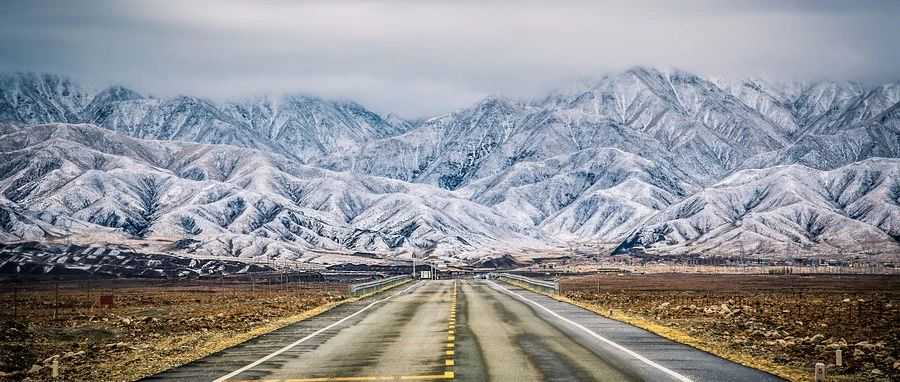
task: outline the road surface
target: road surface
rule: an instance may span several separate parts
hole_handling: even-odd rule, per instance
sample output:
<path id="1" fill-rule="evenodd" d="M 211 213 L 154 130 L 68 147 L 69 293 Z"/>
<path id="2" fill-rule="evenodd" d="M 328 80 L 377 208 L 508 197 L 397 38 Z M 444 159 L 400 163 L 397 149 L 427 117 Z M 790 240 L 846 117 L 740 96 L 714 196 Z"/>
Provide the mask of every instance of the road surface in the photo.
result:
<path id="1" fill-rule="evenodd" d="M 442 280 L 411 283 L 363 300 L 340 306 L 323 314 L 146 379 L 152 381 L 278 381 L 282 382 L 411 380 L 507 381 L 781 381 L 772 375 L 736 364 L 623 323 L 607 319 L 575 306 L 505 284 L 478 280 Z"/>

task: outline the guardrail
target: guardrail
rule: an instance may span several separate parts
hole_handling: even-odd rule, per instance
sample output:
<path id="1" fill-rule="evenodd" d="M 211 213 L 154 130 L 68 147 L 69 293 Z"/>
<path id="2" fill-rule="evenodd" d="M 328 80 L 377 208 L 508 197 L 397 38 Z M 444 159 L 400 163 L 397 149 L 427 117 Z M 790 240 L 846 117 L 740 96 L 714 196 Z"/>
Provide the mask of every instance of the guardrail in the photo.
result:
<path id="1" fill-rule="evenodd" d="M 402 275 L 398 276 L 395 276 L 382 279 L 358 284 L 354 284 L 350 286 L 350 296 L 356 297 L 384 290 L 406 282 L 412 278 L 408 275 Z"/>
<path id="2" fill-rule="evenodd" d="M 506 273 L 492 273 L 492 278 L 512 284 L 531 288 L 546 293 L 555 294 L 559 294 L 560 289 L 558 281 L 550 281 L 540 280 L 518 275 Z"/>

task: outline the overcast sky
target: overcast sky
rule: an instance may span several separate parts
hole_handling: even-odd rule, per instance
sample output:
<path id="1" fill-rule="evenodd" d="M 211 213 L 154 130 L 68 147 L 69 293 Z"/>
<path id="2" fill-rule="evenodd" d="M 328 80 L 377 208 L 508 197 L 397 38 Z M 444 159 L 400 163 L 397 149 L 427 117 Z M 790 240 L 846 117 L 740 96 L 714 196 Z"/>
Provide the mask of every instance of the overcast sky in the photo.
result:
<path id="1" fill-rule="evenodd" d="M 379 112 L 393 112 L 409 118 L 453 111 L 490 94 L 527 99 L 584 78 L 596 78 L 637 65 L 677 68 L 723 78 L 764 77 L 780 80 L 836 79 L 841 80 L 884 81 L 900 79 L 900 1 L 702 1 L 544 2 L 447 0 L 373 1 L 81 1 L 1 0 L 0 5 L 0 71 L 36 71 L 66 74 L 91 89 L 119 83 L 156 96 L 187 94 L 222 99 L 289 92 L 355 100 Z"/>

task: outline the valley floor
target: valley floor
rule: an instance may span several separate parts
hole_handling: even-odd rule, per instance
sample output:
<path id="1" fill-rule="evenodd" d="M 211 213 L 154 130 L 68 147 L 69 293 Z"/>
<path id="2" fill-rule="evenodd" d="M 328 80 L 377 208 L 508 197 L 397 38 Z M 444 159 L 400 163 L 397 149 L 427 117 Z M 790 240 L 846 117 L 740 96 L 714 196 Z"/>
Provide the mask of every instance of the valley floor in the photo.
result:
<path id="1" fill-rule="evenodd" d="M 208 357 L 181 368 L 169 369 L 212 354 L 226 357 L 239 368 L 260 352 L 221 351 L 251 346 L 274 339 L 295 341 L 299 334 L 316 329 L 319 321 L 331 322 L 372 301 L 367 299 L 344 305 L 316 318 L 292 325 L 329 308 L 346 298 L 346 284 L 308 283 L 281 284 L 204 281 L 97 280 L 81 282 L 38 282 L 16 285 L 4 284 L 0 299 L 0 380 L 48 380 L 55 359 L 63 380 L 134 380 L 164 371 L 192 374 L 198 370 L 205 376 L 231 371 Z M 814 363 L 825 362 L 831 381 L 880 381 L 900 378 L 900 275 L 762 275 L 657 273 L 653 274 L 611 274 L 562 279 L 563 299 L 615 320 L 608 320 L 583 311 L 576 316 L 594 323 L 605 336 L 624 335 L 618 341 L 632 341 L 628 347 L 637 349 L 651 342 L 633 340 L 634 331 L 615 321 L 623 321 L 725 358 L 796 381 L 812 381 Z M 507 371 L 548 375 L 576 370 L 603 371 L 597 368 L 608 356 L 565 353 L 579 347 L 564 344 L 547 354 L 568 354 L 564 359 L 584 360 L 589 367 L 558 368 L 543 355 L 510 353 L 509 349 L 543 348 L 508 341 L 528 341 L 518 331 L 531 324 L 528 333 L 541 333 L 540 338 L 566 342 L 572 339 L 557 332 L 570 330 L 558 320 L 525 303 L 493 283 L 441 281 L 397 296 L 390 304 L 381 304 L 353 320 L 368 318 L 383 328 L 345 324 L 349 341 L 332 344 L 341 352 L 355 349 L 366 359 L 366 347 L 354 348 L 360 338 L 372 338 L 371 344 L 397 340 L 397 349 L 407 349 L 406 342 L 428 348 L 442 345 L 431 341 L 446 328 L 446 314 L 456 315 L 453 301 L 459 300 L 458 346 L 468 351 L 457 354 L 456 378 L 460 380 L 485 380 L 487 374 Z M 398 368 L 424 375 L 443 375 L 443 360 L 423 362 L 416 356 L 431 357 L 432 351 L 399 352 L 395 361 L 386 347 L 373 346 L 387 361 L 364 366 L 382 374 Z M 672 364 L 698 380 L 720 380 L 715 374 L 702 379 L 699 371 L 746 370 L 715 357 L 716 367 L 701 367 L 695 361 Z M 571 305 L 555 302 L 549 297 L 511 288 L 565 315 L 580 311 Z M 489 363 L 513 362 L 516 358 L 533 368 L 486 367 Z M 299 369 L 297 374 L 318 376 L 334 372 Z M 114 296 L 112 307 L 100 307 L 101 296 Z M 835 350 L 843 352 L 843 366 L 835 366 Z M 408 326 L 404 322 L 433 323 L 439 326 Z M 701 358 L 705 353 L 672 343 L 691 351 L 687 353 Z M 317 356 L 308 345 L 299 354 Z M 493 380 L 505 380 L 510 375 L 490 375 Z M 639 352 L 649 357 L 654 355 L 652 347 Z M 425 318 L 413 320 L 413 310 Z M 342 360 L 325 354 L 323 360 Z M 276 335 L 256 337 L 274 330 Z M 415 333 L 403 336 L 401 328 Z M 361 366 L 348 360 L 351 369 Z M 310 366 L 300 361 L 295 368 Z"/>
<path id="2" fill-rule="evenodd" d="M 900 289 L 900 275 L 750 275 L 661 273 L 641 275 L 605 275 L 565 279 L 561 284 L 565 298 L 603 315 L 648 329 L 671 339 L 708 351 L 744 364 L 766 370 L 791 380 L 812 381 L 815 362 L 826 363 L 830 380 L 863 381 L 897 380 L 900 376 Z M 842 366 L 835 365 L 835 350 L 842 350 Z"/>
<path id="3" fill-rule="evenodd" d="M 116 381 L 135 380 L 195 359 L 316 314 L 345 298 L 346 284 L 310 283 L 289 283 L 277 284 L 258 281 L 254 284 L 214 280 L 193 281 L 135 280 L 94 280 L 77 282 L 34 282 L 2 285 L 0 320 L 0 381 L 49 380 L 54 359 L 58 363 L 61 380 L 82 381 Z M 100 302 L 107 298 L 112 295 L 112 307 L 101 307 Z"/>

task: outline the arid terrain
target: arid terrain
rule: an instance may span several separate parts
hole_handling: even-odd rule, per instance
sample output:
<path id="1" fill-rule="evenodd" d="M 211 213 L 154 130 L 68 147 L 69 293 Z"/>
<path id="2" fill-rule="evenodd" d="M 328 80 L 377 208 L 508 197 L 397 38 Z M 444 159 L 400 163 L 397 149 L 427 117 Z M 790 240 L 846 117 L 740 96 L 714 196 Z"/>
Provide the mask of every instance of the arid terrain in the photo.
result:
<path id="1" fill-rule="evenodd" d="M 687 344 L 769 371 L 791 380 L 812 381 L 815 362 L 826 363 L 830 380 L 898 380 L 900 373 L 900 277 L 871 275 L 717 275 L 662 273 L 639 275 L 613 274 L 564 279 L 561 283 L 563 296 L 604 315 L 634 324 Z M 835 365 L 835 350 L 842 350 L 843 366 Z"/>
<path id="2" fill-rule="evenodd" d="M 673 273 L 631 274 L 606 274 L 561 279 L 562 297 L 606 316 L 648 329 L 669 338 L 796 381 L 812 381 L 814 363 L 826 363 L 830 381 L 883 381 L 900 379 L 900 275 L 774 274 L 707 274 Z M 207 355 L 317 313 L 347 298 L 347 283 L 256 281 L 221 280 L 111 280 L 11 283 L 2 284 L 0 322 L 0 380 L 48 380 L 55 361 L 62 380 L 95 381 L 134 380 Z M 835 351 L 842 350 L 842 366 L 835 365 Z"/>
<path id="3" fill-rule="evenodd" d="M 309 316 L 345 298 L 346 285 L 317 282 L 294 283 L 243 282 L 211 280 L 199 281 L 163 281 L 108 280 L 85 282 L 47 282 L 3 285 L 0 331 L 0 380 L 49 380 L 54 359 L 58 363 L 61 381 L 118 381 L 133 380 L 200 357 Z M 112 306 L 100 306 L 101 296 L 112 296 Z"/>

